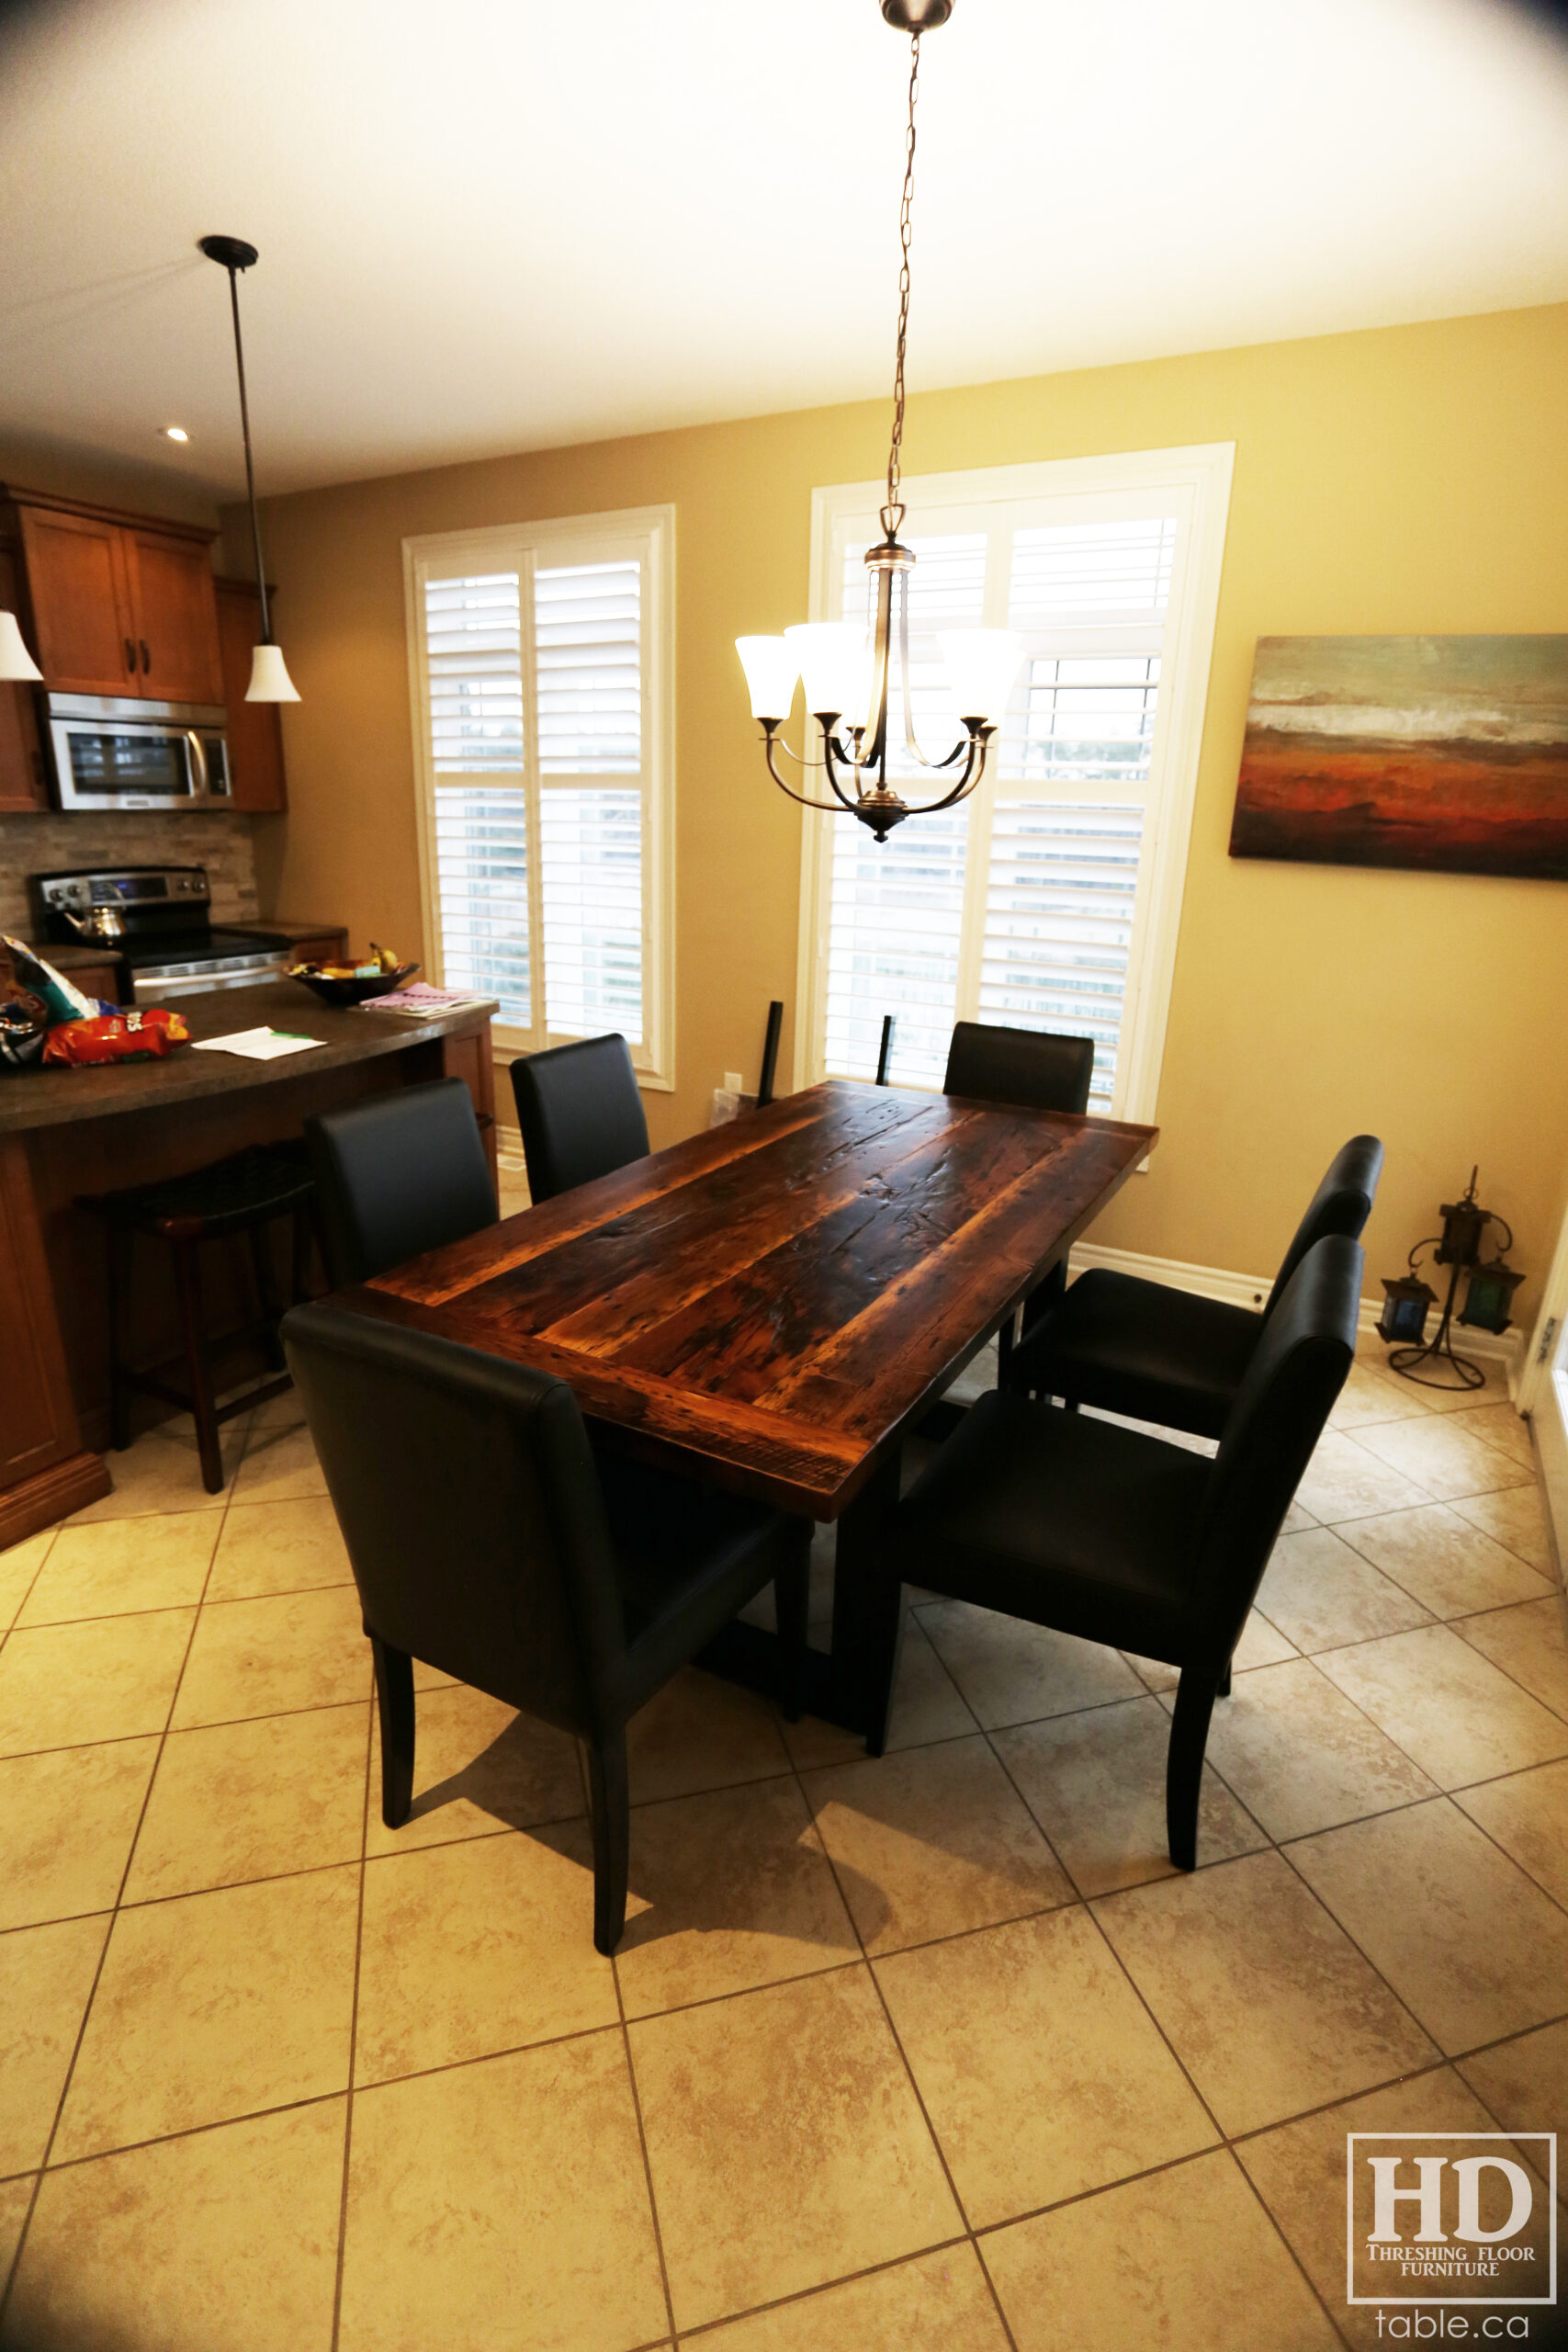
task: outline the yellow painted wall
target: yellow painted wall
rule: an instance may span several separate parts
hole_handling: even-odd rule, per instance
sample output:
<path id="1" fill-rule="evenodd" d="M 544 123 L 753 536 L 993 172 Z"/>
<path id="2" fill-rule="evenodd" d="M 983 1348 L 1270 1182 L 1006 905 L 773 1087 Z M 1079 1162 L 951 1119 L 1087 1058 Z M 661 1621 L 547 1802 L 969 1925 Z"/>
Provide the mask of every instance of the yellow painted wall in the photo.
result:
<path id="1" fill-rule="evenodd" d="M 1393 1272 L 1479 1159 L 1483 1198 L 1515 1223 L 1517 1263 L 1544 1275 L 1568 1178 L 1568 1088 L 1560 1043 L 1568 947 L 1568 886 L 1231 862 L 1226 846 L 1255 639 L 1260 634 L 1568 631 L 1568 307 L 1558 307 L 1166 360 L 913 397 L 905 446 L 910 473 L 1234 439 L 1236 463 L 1194 829 L 1159 1106 L 1161 1148 L 1097 1228 L 1098 1240 L 1246 1272 L 1269 1270 L 1332 1149 L 1359 1127 L 1383 1134 L 1390 1161 L 1370 1242 L 1370 1276 Z M 261 828 L 262 902 L 346 917 L 356 939 L 415 940 L 420 916 L 400 556 L 403 536 L 663 502 L 677 506 L 678 1091 L 646 1098 L 656 1145 L 695 1129 L 726 1068 L 756 1076 L 767 999 L 795 997 L 800 818 L 763 778 L 731 639 L 805 616 L 812 486 L 875 477 L 886 460 L 886 404 L 875 401 L 476 463 L 271 501 L 264 525 L 269 570 L 280 583 L 279 632 L 303 702 L 285 717 L 292 813 Z"/>

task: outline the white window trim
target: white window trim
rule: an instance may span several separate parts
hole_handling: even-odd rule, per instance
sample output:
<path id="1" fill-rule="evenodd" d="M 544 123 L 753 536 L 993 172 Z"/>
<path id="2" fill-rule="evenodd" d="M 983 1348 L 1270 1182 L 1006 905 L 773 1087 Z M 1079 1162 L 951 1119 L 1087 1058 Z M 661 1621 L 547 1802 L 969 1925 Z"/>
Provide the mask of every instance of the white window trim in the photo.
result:
<path id="1" fill-rule="evenodd" d="M 649 541 L 643 648 L 644 684 L 649 696 L 649 772 L 643 808 L 645 1035 L 631 1051 L 639 1087 L 671 1092 L 675 1088 L 674 629 L 675 507 L 668 504 L 405 537 L 402 543 L 411 712 L 417 793 L 417 831 L 423 933 L 434 982 L 444 986 L 435 852 L 435 777 L 427 715 L 423 599 L 419 592 L 420 564 L 453 561 L 477 571 L 496 568 L 502 549 L 529 561 L 538 546 L 644 537 Z M 493 1038 L 502 1053 L 522 1052 L 529 1043 L 525 1035 L 498 1021 Z M 532 671 L 532 648 L 523 648 L 525 674 Z M 543 963 L 536 959 L 536 985 L 543 986 Z"/>
<path id="2" fill-rule="evenodd" d="M 1156 1117 L 1190 838 L 1235 458 L 1234 442 L 1089 458 L 1076 458 L 906 478 L 900 492 L 918 532 L 923 508 L 967 507 L 1087 494 L 1181 492 L 1187 510 L 1178 544 L 1170 602 L 1178 628 L 1161 673 L 1160 718 L 1165 767 L 1153 841 L 1147 924 L 1142 946 L 1136 1000 L 1128 1009 L 1124 1051 L 1127 1075 L 1118 1115 L 1151 1125 Z M 797 1091 L 820 1080 L 828 977 L 830 816 L 803 809 L 801 883 L 794 1085 Z M 886 498 L 885 483 L 871 481 L 815 489 L 812 494 L 809 618 L 828 617 L 836 594 L 835 530 L 841 518 L 874 514 Z"/>

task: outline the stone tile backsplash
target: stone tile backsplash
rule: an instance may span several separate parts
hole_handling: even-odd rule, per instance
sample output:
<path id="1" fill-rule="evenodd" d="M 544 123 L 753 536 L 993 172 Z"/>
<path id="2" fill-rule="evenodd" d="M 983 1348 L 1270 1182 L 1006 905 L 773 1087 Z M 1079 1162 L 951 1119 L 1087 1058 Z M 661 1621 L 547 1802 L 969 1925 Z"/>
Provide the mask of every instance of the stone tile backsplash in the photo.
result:
<path id="1" fill-rule="evenodd" d="M 237 811 L 175 814 L 130 812 L 100 815 L 49 813 L 0 815 L 0 931 L 26 937 L 31 925 L 27 883 L 30 874 L 96 865 L 178 864 L 203 865 L 209 874 L 214 922 L 254 924 L 259 919 L 250 820 Z"/>

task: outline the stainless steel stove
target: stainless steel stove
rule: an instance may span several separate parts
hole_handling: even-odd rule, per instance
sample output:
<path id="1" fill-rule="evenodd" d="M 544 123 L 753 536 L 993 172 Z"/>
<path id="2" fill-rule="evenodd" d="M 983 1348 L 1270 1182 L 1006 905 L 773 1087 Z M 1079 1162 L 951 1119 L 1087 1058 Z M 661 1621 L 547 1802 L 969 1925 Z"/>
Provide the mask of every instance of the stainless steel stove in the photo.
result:
<path id="1" fill-rule="evenodd" d="M 118 957 L 126 968 L 134 1003 L 162 1002 L 198 992 L 255 985 L 281 976 L 294 960 L 293 944 L 284 933 L 212 926 L 208 873 L 201 866 L 126 866 L 37 875 L 28 881 L 37 922 L 47 944 L 91 944 Z"/>

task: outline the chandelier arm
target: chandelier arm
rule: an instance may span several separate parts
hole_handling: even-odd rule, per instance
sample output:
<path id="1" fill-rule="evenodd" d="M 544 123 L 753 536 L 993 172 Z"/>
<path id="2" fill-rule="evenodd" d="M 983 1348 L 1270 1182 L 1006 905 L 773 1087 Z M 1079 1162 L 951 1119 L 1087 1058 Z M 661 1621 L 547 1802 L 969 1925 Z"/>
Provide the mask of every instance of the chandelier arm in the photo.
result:
<path id="1" fill-rule="evenodd" d="M 936 813 L 954 805 L 972 793 L 981 779 L 988 745 L 988 736 L 978 735 L 969 740 L 969 756 L 963 776 L 946 794 L 935 800 L 910 808 L 910 816 Z"/>
<path id="2" fill-rule="evenodd" d="M 780 737 L 765 729 L 764 740 L 771 751 L 775 749 L 783 753 L 804 770 L 821 770 L 826 765 L 825 762 L 796 752 Z M 772 764 L 770 758 L 770 773 Z"/>
<path id="3" fill-rule="evenodd" d="M 843 752 L 835 750 L 835 740 L 831 733 L 824 729 L 824 764 L 828 782 L 842 807 L 851 813 L 858 813 L 857 801 L 862 793 L 861 777 L 863 763 L 857 757 L 849 763 L 855 783 L 856 797 L 852 798 L 843 791 L 836 769 L 845 764 Z"/>
<path id="4" fill-rule="evenodd" d="M 774 761 L 774 741 L 770 736 L 766 743 L 766 761 L 769 773 L 774 782 L 786 796 L 803 807 L 824 813 L 838 814 L 840 807 L 834 802 L 824 802 L 797 792 L 780 772 Z M 841 793 L 838 800 L 842 801 Z"/>

